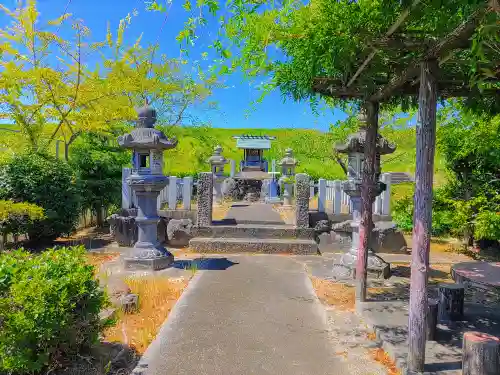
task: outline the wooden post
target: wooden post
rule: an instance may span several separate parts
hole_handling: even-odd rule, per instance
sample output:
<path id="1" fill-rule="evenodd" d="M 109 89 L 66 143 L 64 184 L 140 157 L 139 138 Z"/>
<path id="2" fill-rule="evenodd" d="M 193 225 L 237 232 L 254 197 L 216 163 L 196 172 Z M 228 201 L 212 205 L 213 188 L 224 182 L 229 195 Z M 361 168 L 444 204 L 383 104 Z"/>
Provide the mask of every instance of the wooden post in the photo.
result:
<path id="1" fill-rule="evenodd" d="M 462 371 L 463 375 L 496 375 L 500 374 L 500 338 L 479 332 L 466 332 L 463 336 L 463 344 Z"/>
<path id="2" fill-rule="evenodd" d="M 438 71 L 438 64 L 436 60 L 421 62 L 421 71 L 416 136 L 416 165 L 415 182 L 413 243 L 411 269 L 408 338 L 409 347 L 408 356 L 408 369 L 410 373 L 423 372 L 425 361 L 426 331 L 427 297 L 427 289 L 431 230 L 432 196 L 436 127 L 437 84 L 436 75 Z"/>
<path id="3" fill-rule="evenodd" d="M 455 321 L 459 320 L 463 318 L 464 300 L 464 293 L 465 289 L 463 285 L 450 283 L 439 284 L 439 320 L 444 322 Z"/>
<path id="4" fill-rule="evenodd" d="M 437 326 L 438 318 L 438 313 L 439 301 L 434 299 L 428 299 L 428 307 L 426 319 L 427 329 L 426 334 L 427 332 L 426 339 L 429 341 L 436 341 Z"/>
<path id="5" fill-rule="evenodd" d="M 366 302 L 366 297 L 367 265 L 368 253 L 370 246 L 371 233 L 373 229 L 373 204 L 375 196 L 375 175 L 376 153 L 376 140 L 378 128 L 378 103 L 366 102 L 365 106 L 366 114 L 366 129 L 363 170 L 362 173 L 361 199 L 361 221 L 359 227 L 359 241 L 357 262 L 356 269 L 356 302 Z"/>

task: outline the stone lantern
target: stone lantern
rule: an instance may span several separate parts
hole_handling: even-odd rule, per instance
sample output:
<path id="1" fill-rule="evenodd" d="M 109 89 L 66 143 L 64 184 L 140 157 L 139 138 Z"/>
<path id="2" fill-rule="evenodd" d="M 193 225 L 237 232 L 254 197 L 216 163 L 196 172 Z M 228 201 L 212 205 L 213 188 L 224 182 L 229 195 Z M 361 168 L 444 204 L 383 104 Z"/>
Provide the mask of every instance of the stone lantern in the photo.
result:
<path id="1" fill-rule="evenodd" d="M 293 151 L 290 147 L 285 150 L 285 155 L 279 164 L 282 170 L 282 176 L 280 180 L 283 192 L 283 206 L 290 206 L 292 198 L 292 190 L 293 184 L 288 181 L 286 181 L 295 176 L 295 168 L 298 164 L 298 162 L 293 156 Z"/>
<path id="2" fill-rule="evenodd" d="M 291 177 L 295 175 L 295 168 L 298 163 L 298 162 L 293 156 L 293 151 L 290 147 L 285 150 L 285 155 L 283 159 L 280 161 L 280 165 L 282 169 L 282 176 Z"/>
<path id="3" fill-rule="evenodd" d="M 133 150 L 133 164 L 131 175 L 126 179 L 137 198 L 138 213 L 135 219 L 138 230 L 138 240 L 126 255 L 124 259 L 126 268 L 146 268 L 157 270 L 170 266 L 173 261 L 173 255 L 158 242 L 157 227 L 159 218 L 157 214 L 157 199 L 161 190 L 168 184 L 168 178 L 163 175 L 163 151 L 177 147 L 177 142 L 176 138 L 168 139 L 161 131 L 153 128 L 156 121 L 156 111 L 147 104 L 138 110 L 138 120 L 134 130 L 128 134 L 118 137 L 118 143 L 120 147 Z"/>
<path id="4" fill-rule="evenodd" d="M 347 154 L 348 158 L 347 166 L 348 176 L 348 180 L 342 184 L 343 191 L 350 197 L 352 205 L 352 220 L 349 221 L 352 233 L 352 241 L 350 251 L 343 255 L 341 261 L 341 266 L 347 267 L 352 276 L 355 277 L 355 272 L 357 260 L 359 240 L 359 228 L 361 217 L 361 192 L 366 134 L 366 115 L 361 112 L 358 118 L 361 124 L 358 132 L 349 136 L 345 144 L 340 144 L 335 146 L 336 152 Z M 380 156 L 393 153 L 397 147 L 377 133 L 376 144 L 376 163 L 375 170 L 376 184 L 373 199 L 385 190 L 385 184 L 379 181 L 381 169 L 380 162 Z M 370 275 L 382 278 L 386 278 L 390 276 L 390 266 L 384 260 L 373 253 L 372 249 L 368 249 L 368 255 L 367 268 Z"/>
<path id="5" fill-rule="evenodd" d="M 225 178 L 224 173 L 224 167 L 228 162 L 222 154 L 223 148 L 218 144 L 214 149 L 214 153 L 207 161 L 210 165 L 214 178 L 213 196 L 215 204 L 222 204 L 222 200 L 223 196 L 222 191 L 222 184 Z"/>

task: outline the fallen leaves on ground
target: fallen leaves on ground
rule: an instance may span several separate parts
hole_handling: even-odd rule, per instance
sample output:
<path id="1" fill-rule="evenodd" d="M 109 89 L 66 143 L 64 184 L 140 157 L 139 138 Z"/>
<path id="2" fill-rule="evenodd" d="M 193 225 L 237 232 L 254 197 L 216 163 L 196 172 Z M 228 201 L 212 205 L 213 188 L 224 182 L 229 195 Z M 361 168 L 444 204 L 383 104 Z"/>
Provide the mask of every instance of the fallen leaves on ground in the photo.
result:
<path id="1" fill-rule="evenodd" d="M 354 287 L 342 283 L 338 283 L 314 277 L 311 277 L 312 284 L 320 301 L 328 305 L 337 307 L 338 309 L 343 310 L 353 311 L 355 306 L 355 291 Z"/>
<path id="2" fill-rule="evenodd" d="M 96 268 L 96 273 L 104 263 L 111 261 L 117 258 L 120 254 L 118 253 L 112 253 L 114 252 L 106 253 L 90 252 L 86 254 L 88 264 L 92 265 Z"/>
<path id="3" fill-rule="evenodd" d="M 380 363 L 385 367 L 386 367 L 388 371 L 388 375 L 401 375 L 401 373 L 397 368 L 395 364 L 388 355 L 382 348 L 378 348 L 371 351 L 371 355 L 374 360 Z"/>

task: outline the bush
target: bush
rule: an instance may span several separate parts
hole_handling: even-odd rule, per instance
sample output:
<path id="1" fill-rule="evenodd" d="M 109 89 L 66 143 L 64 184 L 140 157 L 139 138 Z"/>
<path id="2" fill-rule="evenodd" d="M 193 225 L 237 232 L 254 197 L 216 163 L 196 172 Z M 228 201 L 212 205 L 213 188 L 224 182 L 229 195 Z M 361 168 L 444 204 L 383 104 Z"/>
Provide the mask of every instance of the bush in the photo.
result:
<path id="1" fill-rule="evenodd" d="M 438 189 L 434 191 L 433 200 L 432 223 L 432 236 L 445 236 L 456 232 L 457 223 L 455 217 L 455 213 L 452 206 L 446 196 L 445 192 Z M 407 195 L 395 201 L 393 208 L 392 216 L 394 221 L 402 231 L 408 233 L 413 230 L 413 221 L 414 199 L 413 195 Z"/>
<path id="2" fill-rule="evenodd" d="M 11 200 L 17 202 L 26 202 L 35 204 L 45 209 L 45 219 L 37 221 L 29 227 L 28 233 L 31 239 L 37 239 L 44 238 L 53 239 L 63 234 L 71 233 L 79 215 L 79 193 L 73 172 L 67 163 L 52 157 L 35 154 L 16 155 L 0 169 L 0 199 Z"/>
<path id="3" fill-rule="evenodd" d="M 0 373 L 31 374 L 45 369 L 60 360 L 85 351 L 97 340 L 101 329 L 98 312 L 106 305 L 106 299 L 94 277 L 94 267 L 85 263 L 85 249 L 81 247 L 50 249 L 38 255 L 30 254 L 22 249 L 0 255 Z"/>
<path id="4" fill-rule="evenodd" d="M 10 234 L 17 235 L 25 233 L 29 230 L 29 226 L 36 220 L 40 220 L 44 218 L 44 209 L 34 204 L 26 203 L 17 203 L 9 201 L 0 200 L 0 231 L 3 237 L 2 241 L 0 243 L 0 248 L 5 244 L 7 235 Z"/>

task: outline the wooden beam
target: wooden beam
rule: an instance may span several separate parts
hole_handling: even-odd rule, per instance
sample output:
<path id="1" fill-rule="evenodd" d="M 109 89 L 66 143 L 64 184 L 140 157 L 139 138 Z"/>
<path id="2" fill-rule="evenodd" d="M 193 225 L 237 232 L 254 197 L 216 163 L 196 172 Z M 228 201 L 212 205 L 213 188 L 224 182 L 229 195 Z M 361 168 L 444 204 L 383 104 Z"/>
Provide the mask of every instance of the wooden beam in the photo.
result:
<path id="1" fill-rule="evenodd" d="M 409 315 L 408 332 L 408 373 L 420 373 L 424 372 L 426 339 L 426 319 L 428 299 L 427 291 L 430 242 L 431 235 L 434 159 L 436 135 L 436 118 L 438 90 L 437 85 L 437 78 L 439 67 L 436 59 L 422 62 L 420 75 L 419 104 L 417 120 L 416 163 L 415 184 L 413 242 L 411 269 Z"/>
<path id="2" fill-rule="evenodd" d="M 390 37 L 386 37 L 372 42 L 369 44 L 374 47 L 372 48 L 385 49 L 410 50 L 417 50 L 426 49 L 436 41 L 432 40 L 420 40 L 416 38 L 410 38 Z"/>
<path id="3" fill-rule="evenodd" d="M 416 60 L 411 64 L 398 76 L 391 80 L 385 87 L 374 94 L 370 98 L 369 100 L 379 102 L 384 100 L 389 96 L 399 87 L 403 85 L 409 80 L 411 80 L 418 76 L 420 69 L 420 61 L 423 61 L 442 57 L 455 48 L 461 41 L 470 39 L 483 16 L 488 12 L 487 3 L 485 2 L 483 6 L 475 11 L 468 19 L 435 45 L 428 50 L 420 59 Z"/>
<path id="4" fill-rule="evenodd" d="M 343 87 L 340 80 L 323 77 L 314 78 L 313 85 L 313 91 L 319 94 L 329 97 L 352 99 L 366 98 L 368 90 L 376 91 L 381 90 L 386 86 L 378 85 L 371 88 L 367 86 L 357 86 L 349 88 Z M 496 88 L 487 88 L 480 92 L 475 88 L 470 88 L 467 84 L 465 80 L 456 79 L 449 79 L 441 80 L 437 79 L 439 98 L 464 97 L 474 94 L 485 96 L 500 96 L 500 89 Z M 407 82 L 393 91 L 393 95 L 404 96 L 416 96 L 418 93 L 417 85 L 420 79 L 417 79 L 411 82 Z"/>
<path id="5" fill-rule="evenodd" d="M 389 29 L 386 33 L 384 37 L 390 37 L 401 25 L 406 19 L 409 16 L 410 10 L 421 2 L 421 0 L 414 0 L 412 4 L 404 10 L 393 25 Z M 349 87 L 355 82 L 358 77 L 366 67 L 371 61 L 378 51 L 375 47 L 372 51 L 357 70 L 348 82 L 347 87 Z"/>

